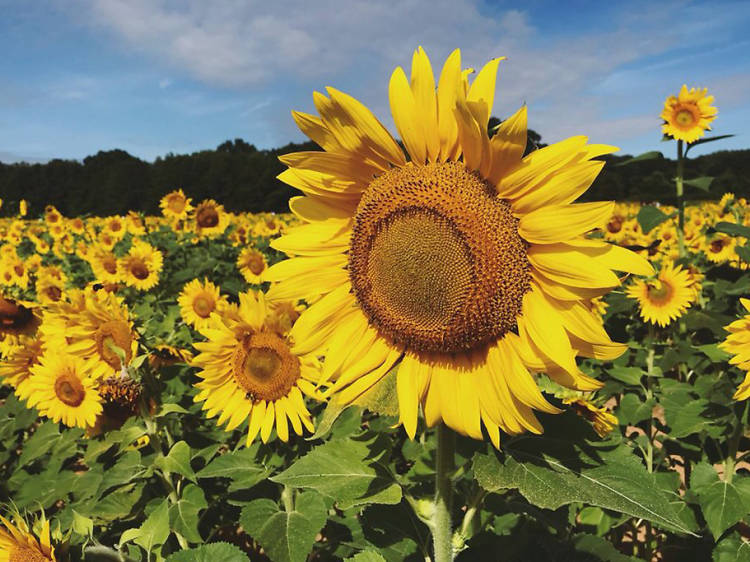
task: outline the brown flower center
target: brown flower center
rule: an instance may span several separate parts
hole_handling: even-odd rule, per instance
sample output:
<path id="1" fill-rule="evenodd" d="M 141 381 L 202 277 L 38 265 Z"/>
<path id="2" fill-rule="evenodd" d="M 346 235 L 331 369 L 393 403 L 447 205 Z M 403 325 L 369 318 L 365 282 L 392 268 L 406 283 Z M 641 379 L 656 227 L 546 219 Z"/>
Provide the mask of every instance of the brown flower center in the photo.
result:
<path id="1" fill-rule="evenodd" d="M 37 549 L 19 544 L 17 544 L 11 548 L 8 560 L 8 562 L 47 562 L 52 559 L 43 554 Z"/>
<path id="2" fill-rule="evenodd" d="M 147 265 L 143 259 L 139 258 L 130 258 L 129 268 L 131 273 L 136 279 L 141 280 L 146 280 L 149 276 L 149 270 Z"/>
<path id="3" fill-rule="evenodd" d="M 662 280 L 657 280 L 655 283 L 647 285 L 648 298 L 651 303 L 659 305 L 670 301 L 674 291 L 672 285 Z"/>
<path id="4" fill-rule="evenodd" d="M 107 255 L 102 258 L 101 263 L 103 268 L 107 273 L 111 274 L 115 274 L 117 271 L 117 262 L 116 258 L 112 255 Z"/>
<path id="5" fill-rule="evenodd" d="M 363 195 L 356 213 L 349 256 L 349 274 L 358 303 L 370 321 L 386 337 L 413 350 L 447 352 L 465 351 L 479 347 L 515 328 L 523 297 L 530 287 L 529 265 L 525 243 L 518 234 L 518 223 L 507 202 L 497 197 L 489 184 L 457 161 L 423 166 L 410 165 L 388 171 L 373 181 Z"/>
<path id="6" fill-rule="evenodd" d="M 172 212 L 180 214 L 185 208 L 186 200 L 181 195 L 177 194 L 173 194 L 168 197 L 167 202 L 167 206 Z"/>
<path id="7" fill-rule="evenodd" d="M 248 257 L 246 264 L 249 270 L 255 275 L 259 275 L 265 270 L 265 265 L 263 255 L 259 252 L 255 252 Z"/>
<path id="8" fill-rule="evenodd" d="M 204 318 L 208 318 L 215 308 L 215 303 L 214 299 L 210 296 L 202 293 L 197 296 L 193 301 L 193 310 L 199 317 Z"/>
<path id="9" fill-rule="evenodd" d="M 265 332 L 244 335 L 235 351 L 233 361 L 233 376 L 238 386 L 244 390 L 249 399 L 255 401 L 260 400 L 273 401 L 287 395 L 300 376 L 300 363 L 298 358 L 290 352 L 289 348 L 284 340 L 275 334 Z"/>
<path id="10" fill-rule="evenodd" d="M 697 123 L 698 119 L 695 111 L 691 108 L 684 107 L 676 112 L 674 119 L 676 125 L 680 128 L 685 129 L 693 127 Z"/>
<path id="11" fill-rule="evenodd" d="M 17 334 L 26 331 L 34 329 L 35 319 L 32 310 L 0 296 L 0 332 L 11 333 Z"/>
<path id="12" fill-rule="evenodd" d="M 80 380 L 75 374 L 68 372 L 64 372 L 56 378 L 54 387 L 55 393 L 59 400 L 68 406 L 73 407 L 78 407 L 84 401 L 86 393 L 83 385 Z"/>
<path id="13" fill-rule="evenodd" d="M 216 209 L 212 207 L 208 206 L 204 206 L 199 209 L 196 216 L 197 224 L 202 228 L 211 228 L 217 226 L 219 222 L 219 215 Z"/>

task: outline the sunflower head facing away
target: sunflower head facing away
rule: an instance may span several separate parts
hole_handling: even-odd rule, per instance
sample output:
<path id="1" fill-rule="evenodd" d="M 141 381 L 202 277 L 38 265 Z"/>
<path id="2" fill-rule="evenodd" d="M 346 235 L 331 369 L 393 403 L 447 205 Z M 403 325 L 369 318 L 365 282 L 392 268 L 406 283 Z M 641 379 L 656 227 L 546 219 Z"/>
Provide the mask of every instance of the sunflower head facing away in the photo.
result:
<path id="1" fill-rule="evenodd" d="M 296 353 L 325 356 L 321 381 L 338 401 L 349 404 L 370 390 L 396 368 L 400 418 L 410 437 L 415 434 L 420 404 L 429 427 L 443 422 L 460 433 L 482 439 L 482 426 L 497 447 L 500 429 L 510 433 L 543 430 L 531 409 L 557 413 L 537 388 L 531 371 L 546 372 L 560 384 L 583 391 L 600 386 L 576 366 L 575 355 L 608 359 L 620 355 L 626 346 L 612 342 L 587 303 L 621 284 L 614 270 L 647 275 L 653 271 L 645 258 L 603 241 L 586 239 L 586 233 L 606 225 L 614 211 L 611 203 L 573 203 L 590 185 L 604 164 L 593 158 L 615 151 L 615 147 L 587 144 L 585 137 L 574 137 L 523 156 L 526 145 L 526 110 L 524 106 L 500 125 L 491 139 L 487 134 L 500 58 L 489 61 L 470 84 L 457 49 L 447 59 L 436 83 L 429 59 L 421 47 L 414 54 L 410 79 L 400 67 L 394 71 L 389 86 L 390 108 L 406 152 L 366 107 L 352 97 L 332 88 L 312 96 L 319 115 L 292 113 L 301 130 L 325 150 L 284 155 L 281 159 L 289 168 L 278 177 L 305 194 L 290 201 L 291 211 L 305 223 L 270 244 L 292 258 L 269 268 L 263 279 L 276 282 L 269 291 L 270 300 L 306 300 L 313 305 L 302 313 L 290 333 Z"/>
<path id="2" fill-rule="evenodd" d="M 715 97 L 707 95 L 707 89 L 692 88 L 688 90 L 687 85 L 683 85 L 678 96 L 669 96 L 665 101 L 664 108 L 660 116 L 664 121 L 662 128 L 663 133 L 677 140 L 682 140 L 688 143 L 694 142 L 704 135 L 705 131 L 711 129 L 710 124 L 715 118 L 718 112 L 717 108 L 712 106 Z"/>
<path id="3" fill-rule="evenodd" d="M 640 315 L 645 321 L 664 327 L 684 314 L 687 309 L 697 298 L 697 293 L 694 280 L 689 271 L 684 269 L 680 266 L 674 266 L 671 261 L 665 261 L 661 268 L 657 277 L 651 280 L 635 280 L 627 290 L 627 295 L 638 301 L 640 308 Z"/>
<path id="4" fill-rule="evenodd" d="M 314 430 L 310 414 L 305 406 L 303 394 L 315 395 L 316 391 L 312 382 L 318 373 L 316 361 L 312 358 L 301 358 L 292 351 L 285 336 L 277 333 L 268 325 L 274 313 L 266 304 L 263 294 L 250 291 L 240 294 L 240 304 L 229 314 L 211 316 L 207 328 L 198 329 L 207 341 L 194 344 L 201 353 L 194 358 L 192 364 L 202 369 L 197 375 L 202 379 L 196 386 L 201 390 L 194 400 L 202 402 L 209 418 L 219 415 L 218 425 L 226 424 L 225 431 L 232 431 L 247 419 L 249 424 L 247 440 L 248 446 L 259 433 L 263 443 L 268 441 L 275 426 L 279 438 L 283 441 L 289 440 L 289 423 L 297 435 L 302 435 L 304 426 L 308 431 Z"/>
<path id="5" fill-rule="evenodd" d="M 41 528 L 38 532 L 38 537 L 30 530 L 29 526 L 23 518 L 19 516 L 12 522 L 0 515 L 0 562 L 35 562 L 56 561 L 55 553 L 50 540 L 50 528 L 49 521 L 45 518 L 40 521 Z"/>

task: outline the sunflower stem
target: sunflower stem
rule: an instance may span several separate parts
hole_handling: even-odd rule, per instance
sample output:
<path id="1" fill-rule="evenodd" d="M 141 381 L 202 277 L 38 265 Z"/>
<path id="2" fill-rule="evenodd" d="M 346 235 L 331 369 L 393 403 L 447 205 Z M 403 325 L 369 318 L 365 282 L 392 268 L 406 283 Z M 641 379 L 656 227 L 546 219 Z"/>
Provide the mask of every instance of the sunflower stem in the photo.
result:
<path id="1" fill-rule="evenodd" d="M 452 483 L 451 478 L 454 467 L 455 435 L 452 430 L 443 424 L 437 426 L 436 472 L 435 500 L 432 529 L 434 549 L 434 562 L 453 562 L 452 530 Z"/>
<path id="2" fill-rule="evenodd" d="M 683 141 L 678 139 L 677 146 L 677 171 L 675 179 L 678 211 L 678 248 L 680 258 L 685 257 L 686 251 L 684 237 L 684 189 L 683 180 L 684 164 Z"/>

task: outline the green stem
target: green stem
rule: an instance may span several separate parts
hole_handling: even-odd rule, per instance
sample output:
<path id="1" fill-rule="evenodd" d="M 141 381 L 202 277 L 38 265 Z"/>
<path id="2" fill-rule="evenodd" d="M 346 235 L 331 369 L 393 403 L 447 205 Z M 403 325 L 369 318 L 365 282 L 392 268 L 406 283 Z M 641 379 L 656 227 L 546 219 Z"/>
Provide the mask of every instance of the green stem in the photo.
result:
<path id="1" fill-rule="evenodd" d="M 678 247 L 680 258 L 685 257 L 686 251 L 684 237 L 684 187 L 683 182 L 684 164 L 683 141 L 678 139 L 677 150 L 677 172 L 675 180 L 676 184 L 676 191 L 678 211 Z"/>
<path id="2" fill-rule="evenodd" d="M 724 462 L 724 481 L 731 484 L 737 461 L 737 454 L 740 441 L 744 433 L 745 419 L 748 409 L 748 403 L 746 402 L 743 408 L 743 413 L 739 418 L 735 430 L 728 443 L 728 455 Z"/>
<path id="3" fill-rule="evenodd" d="M 461 534 L 465 541 L 470 538 L 475 534 L 477 525 L 475 524 L 476 516 L 479 511 L 479 508 L 487 493 L 484 489 L 480 488 L 467 507 L 461 526 Z"/>
<path id="4" fill-rule="evenodd" d="M 647 374 L 645 382 L 646 400 L 650 400 L 652 396 L 652 392 L 650 386 L 652 377 L 654 370 L 655 346 L 656 333 L 653 325 L 649 324 L 649 339 L 648 337 L 649 347 L 646 361 L 647 369 Z M 647 468 L 649 473 L 653 472 L 653 454 L 654 450 L 653 441 L 653 413 L 649 416 L 648 427 L 646 461 Z"/>
<path id="5" fill-rule="evenodd" d="M 453 562 L 452 529 L 451 515 L 452 509 L 452 487 L 451 476 L 454 468 L 455 434 L 443 424 L 439 424 L 437 430 L 436 474 L 435 501 L 432 530 L 434 547 L 434 562 Z"/>
<path id="6" fill-rule="evenodd" d="M 293 492 L 292 488 L 288 486 L 284 486 L 282 490 L 281 497 L 282 503 L 286 512 L 291 514 L 294 510 L 294 501 Z"/>

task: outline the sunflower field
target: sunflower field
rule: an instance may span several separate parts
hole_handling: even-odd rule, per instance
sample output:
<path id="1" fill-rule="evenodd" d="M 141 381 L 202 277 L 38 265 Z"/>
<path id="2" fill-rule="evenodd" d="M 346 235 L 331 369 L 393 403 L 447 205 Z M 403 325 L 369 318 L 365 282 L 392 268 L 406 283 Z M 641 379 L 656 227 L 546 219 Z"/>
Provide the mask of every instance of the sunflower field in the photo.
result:
<path id="1" fill-rule="evenodd" d="M 652 203 L 575 203 L 605 165 L 599 157 L 618 149 L 576 137 L 525 154 L 528 110 L 525 106 L 486 135 L 500 59 L 493 59 L 471 79 L 455 50 L 436 78 L 422 48 L 414 53 L 410 78 L 398 67 L 388 88 L 399 143 L 361 102 L 333 88 L 313 96 L 318 115 L 292 112 L 297 125 L 323 150 L 284 155 L 282 180 L 301 191 L 285 215 L 232 213 L 215 200 L 196 201 L 178 188 L 161 198 L 161 216 L 65 217 L 50 202 L 44 210 L 6 200 L 0 220 L 0 562 L 81 561 L 436 561 L 750 561 L 750 375 L 750 202 L 729 192 L 719 202 L 684 202 L 683 185 L 701 185 L 711 178 L 682 178 L 682 164 L 691 145 L 718 139 L 704 136 L 717 113 L 706 91 L 685 88 L 664 102 L 664 138 L 677 141 L 676 208 Z"/>

